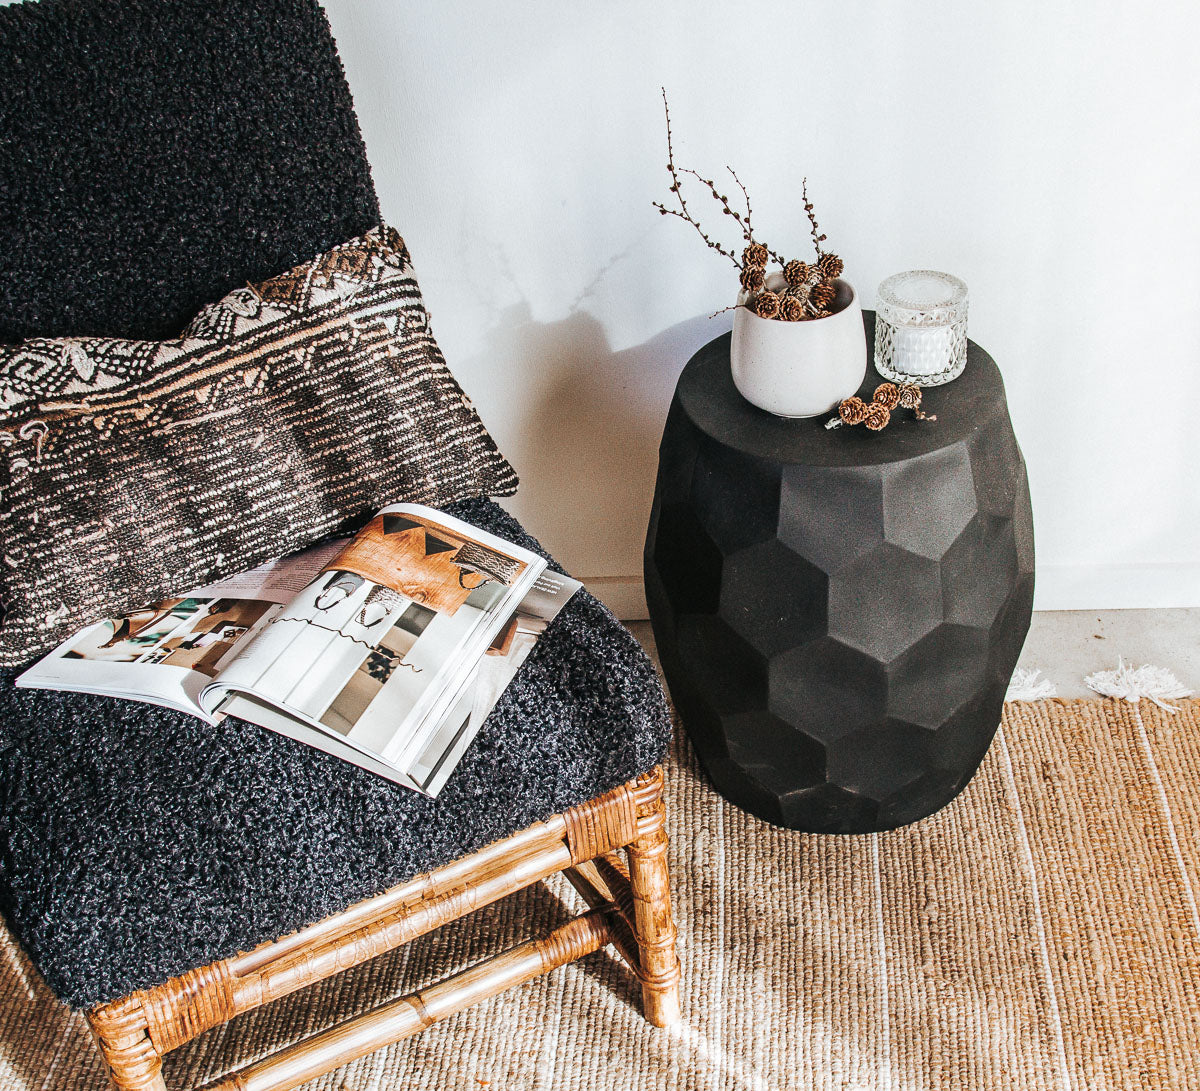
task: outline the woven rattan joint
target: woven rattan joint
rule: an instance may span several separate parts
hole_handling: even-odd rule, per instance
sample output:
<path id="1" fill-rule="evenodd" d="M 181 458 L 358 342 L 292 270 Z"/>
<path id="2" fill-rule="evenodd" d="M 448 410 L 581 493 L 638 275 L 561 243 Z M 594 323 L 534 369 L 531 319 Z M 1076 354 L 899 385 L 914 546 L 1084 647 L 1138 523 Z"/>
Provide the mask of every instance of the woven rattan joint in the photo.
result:
<path id="1" fill-rule="evenodd" d="M 405 1037 L 484 999 L 612 944 L 640 981 L 645 1017 L 659 1027 L 679 1019 L 678 986 L 680 974 L 670 900 L 661 768 L 642 777 L 293 934 L 94 1009 L 87 1017 L 114 1084 L 121 1091 L 167 1091 L 162 1075 L 163 1056 L 215 1026 L 403 945 L 418 937 L 561 871 L 589 905 L 588 911 L 558 929 L 288 1047 L 229 1076 L 216 1086 L 221 1091 L 284 1091 Z"/>

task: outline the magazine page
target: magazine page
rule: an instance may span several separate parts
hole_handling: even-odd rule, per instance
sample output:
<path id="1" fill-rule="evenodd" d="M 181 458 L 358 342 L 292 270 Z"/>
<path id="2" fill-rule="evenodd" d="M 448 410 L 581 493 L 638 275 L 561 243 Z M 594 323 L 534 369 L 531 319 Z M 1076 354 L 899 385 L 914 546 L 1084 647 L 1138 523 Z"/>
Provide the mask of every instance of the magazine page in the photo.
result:
<path id="1" fill-rule="evenodd" d="M 428 734 L 406 766 L 406 771 L 418 789 L 428 795 L 436 797 L 547 626 L 582 584 L 570 577 L 547 570 L 538 579 L 518 608 L 515 616 L 489 647 L 452 708 Z"/>
<path id="2" fill-rule="evenodd" d="M 310 582 L 346 543 L 339 541 L 324 544 L 240 575 L 152 605 L 119 618 L 107 619 L 80 631 L 19 677 L 17 686 L 78 691 L 139 700 L 189 712 L 211 721 L 211 714 L 201 706 L 201 693 L 214 677 L 296 592 Z"/>
<path id="3" fill-rule="evenodd" d="M 223 668 L 220 678 L 204 692 L 205 706 L 214 709 L 231 694 L 240 694 L 277 708 L 311 726 L 340 736 L 348 745 L 402 769 L 411 748 L 455 709 L 475 664 L 546 569 L 543 558 L 429 507 L 403 504 L 384 508 L 294 599 L 271 617 Z"/>
<path id="4" fill-rule="evenodd" d="M 420 786 L 405 773 L 355 748 L 336 735 L 313 727 L 272 706 L 247 695 L 234 692 L 221 703 L 221 714 L 244 720 L 301 742 L 411 789 L 421 791 Z"/>
<path id="5" fill-rule="evenodd" d="M 250 721 L 303 742 L 423 794 L 436 797 L 546 627 L 580 585 L 576 580 L 547 570 L 537 581 L 520 605 L 514 619 L 501 630 L 473 672 L 469 674 L 456 702 L 429 734 L 429 739 L 407 769 L 397 769 L 347 744 L 341 737 L 313 728 L 270 705 L 235 692 L 221 704 L 221 713 Z"/>

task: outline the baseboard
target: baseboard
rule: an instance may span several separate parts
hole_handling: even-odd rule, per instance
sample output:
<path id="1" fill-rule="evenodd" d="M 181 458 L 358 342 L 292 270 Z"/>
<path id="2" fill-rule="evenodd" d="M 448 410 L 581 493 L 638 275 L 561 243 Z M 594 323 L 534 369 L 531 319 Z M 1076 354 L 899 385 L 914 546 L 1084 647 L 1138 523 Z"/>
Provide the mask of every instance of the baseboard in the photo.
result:
<path id="1" fill-rule="evenodd" d="M 1080 610 L 1194 608 L 1200 607 L 1200 562 L 1177 564 L 1116 565 L 1047 565 L 1037 569 L 1034 608 L 1038 610 Z M 638 576 L 584 578 L 584 584 L 622 620 L 643 620 L 648 617 L 643 580 Z"/>

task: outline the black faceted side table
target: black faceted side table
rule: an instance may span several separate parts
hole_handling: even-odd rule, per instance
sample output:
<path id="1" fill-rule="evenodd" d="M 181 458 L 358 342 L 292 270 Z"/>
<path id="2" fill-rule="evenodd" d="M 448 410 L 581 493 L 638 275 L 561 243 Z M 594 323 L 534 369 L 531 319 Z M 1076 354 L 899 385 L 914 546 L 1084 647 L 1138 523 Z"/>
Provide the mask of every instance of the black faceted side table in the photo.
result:
<path id="1" fill-rule="evenodd" d="M 1034 583 L 1033 529 L 1025 465 L 1011 427 L 1000 372 L 986 352 L 970 342 L 965 373 L 952 383 L 925 391 L 924 409 L 939 419 L 920 422 L 901 409 L 881 433 L 858 427 L 824 428 L 826 417 L 795 421 L 774 417 L 742 400 L 731 380 L 728 334 L 701 348 L 682 372 L 667 420 L 645 553 L 646 587 L 654 633 L 671 695 L 702 763 L 718 789 L 732 802 L 777 825 L 818 832 L 863 832 L 893 828 L 929 815 L 953 799 L 971 779 L 998 728 L 1006 689 L 1029 627 Z M 871 367 L 860 395 L 868 399 L 881 379 Z M 867 344 L 873 343 L 873 314 L 866 313 Z"/>

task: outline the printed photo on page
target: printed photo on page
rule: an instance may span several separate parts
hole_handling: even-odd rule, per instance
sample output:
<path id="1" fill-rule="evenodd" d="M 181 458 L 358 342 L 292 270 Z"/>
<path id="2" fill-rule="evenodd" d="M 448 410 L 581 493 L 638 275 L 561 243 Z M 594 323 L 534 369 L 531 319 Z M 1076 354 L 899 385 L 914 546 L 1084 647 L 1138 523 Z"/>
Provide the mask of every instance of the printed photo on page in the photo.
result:
<path id="1" fill-rule="evenodd" d="M 261 629 L 255 639 L 223 672 L 219 684 L 227 691 L 248 694 L 341 736 L 348 744 L 396 764 L 461 701 L 461 687 L 446 683 L 486 649 L 546 567 L 541 557 L 444 514 L 407 504 L 384 509 L 329 563 L 324 571 Z"/>
<path id="2" fill-rule="evenodd" d="M 345 543 L 334 541 L 215 584 L 191 590 L 186 596 L 162 601 L 119 618 L 107 619 L 78 632 L 20 677 L 18 685 L 28 688 L 64 689 L 126 697 L 175 708 L 210 719 L 218 699 L 203 700 L 205 688 L 269 620 L 315 576 Z"/>

